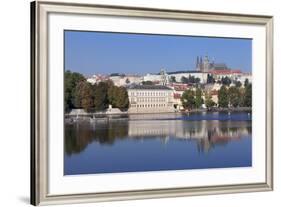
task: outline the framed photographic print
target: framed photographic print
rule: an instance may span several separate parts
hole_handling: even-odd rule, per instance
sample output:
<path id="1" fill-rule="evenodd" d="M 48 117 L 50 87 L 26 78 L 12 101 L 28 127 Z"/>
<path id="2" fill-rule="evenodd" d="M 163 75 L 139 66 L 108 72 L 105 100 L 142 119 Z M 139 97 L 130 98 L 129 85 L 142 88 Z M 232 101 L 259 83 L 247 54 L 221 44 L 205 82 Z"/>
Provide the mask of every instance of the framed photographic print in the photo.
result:
<path id="1" fill-rule="evenodd" d="M 142 8 L 37 1 L 31 3 L 31 201 L 32 205 L 47 204 L 72 203 L 183 196 L 260 191 L 268 191 L 273 189 L 273 35 L 273 17 L 267 16 Z"/>

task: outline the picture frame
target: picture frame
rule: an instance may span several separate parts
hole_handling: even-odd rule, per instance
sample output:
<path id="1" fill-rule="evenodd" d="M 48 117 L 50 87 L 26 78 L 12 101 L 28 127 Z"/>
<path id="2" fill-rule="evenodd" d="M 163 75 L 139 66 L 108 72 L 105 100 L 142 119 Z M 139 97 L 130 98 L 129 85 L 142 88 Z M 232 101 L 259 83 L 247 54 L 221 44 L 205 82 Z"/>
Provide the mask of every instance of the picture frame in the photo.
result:
<path id="1" fill-rule="evenodd" d="M 273 16 L 206 12 L 198 11 L 172 10 L 152 8 L 130 7 L 54 2 L 40 1 L 31 2 L 31 169 L 31 205 L 76 203 L 140 199 L 185 196 L 247 192 L 268 191 L 273 190 Z M 264 114 L 265 120 L 264 133 L 263 135 L 265 143 L 264 170 L 263 175 L 265 175 L 263 181 L 238 183 L 232 184 L 216 184 L 200 186 L 164 187 L 157 187 L 150 189 L 139 189 L 117 190 L 94 192 L 89 191 L 78 193 L 50 193 L 50 181 L 53 176 L 50 172 L 51 160 L 49 156 L 52 154 L 52 148 L 50 144 L 50 137 L 56 135 L 56 132 L 50 133 L 50 109 L 49 107 L 51 94 L 49 88 L 52 83 L 50 79 L 50 54 L 49 41 L 53 40 L 49 30 L 51 22 L 50 17 L 51 14 L 87 16 L 98 16 L 116 18 L 148 19 L 166 21 L 171 21 L 171 24 L 182 22 L 198 22 L 206 24 L 218 23 L 225 25 L 232 24 L 250 26 L 258 26 L 263 29 L 265 38 L 264 57 L 265 62 L 264 69 L 264 78 L 265 84 L 263 87 L 265 91 L 264 108 L 260 109 Z"/>

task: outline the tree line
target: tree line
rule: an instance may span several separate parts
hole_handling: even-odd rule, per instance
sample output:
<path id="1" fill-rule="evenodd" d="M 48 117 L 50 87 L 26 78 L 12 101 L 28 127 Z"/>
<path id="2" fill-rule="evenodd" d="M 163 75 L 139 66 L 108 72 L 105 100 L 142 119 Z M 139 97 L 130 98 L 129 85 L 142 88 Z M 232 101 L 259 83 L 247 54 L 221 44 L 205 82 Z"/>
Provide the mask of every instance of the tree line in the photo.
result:
<path id="1" fill-rule="evenodd" d="M 223 108 L 228 107 L 252 107 L 252 84 L 246 84 L 244 88 L 235 86 L 232 86 L 228 88 L 226 86 L 222 86 L 218 92 L 218 106 Z"/>
<path id="2" fill-rule="evenodd" d="M 100 82 L 93 85 L 86 81 L 83 75 L 79 73 L 68 71 L 65 72 L 64 93 L 65 91 L 64 100 L 64 106 L 65 112 L 69 112 L 72 109 L 78 108 L 82 108 L 87 111 L 100 111 L 106 109 L 110 105 L 115 108 L 119 108 L 119 109 L 123 110 L 128 108 L 129 104 L 128 96 L 126 88 L 122 87 L 114 86 L 113 82 L 111 81 Z"/>
<path id="3" fill-rule="evenodd" d="M 236 108 L 237 107 L 251 107 L 252 105 L 252 86 L 248 81 L 244 88 L 236 86 L 232 86 L 228 88 L 224 85 L 221 86 L 220 90 L 218 90 L 218 100 L 217 107 L 225 108 L 232 107 Z M 191 109 L 196 109 L 201 108 L 204 103 L 207 108 L 210 108 L 216 106 L 216 103 L 212 100 L 212 96 L 209 91 L 204 93 L 204 98 L 206 99 L 201 98 L 203 97 L 203 93 L 202 89 L 198 88 L 196 88 L 196 90 L 189 89 L 184 92 L 181 98 L 181 101 L 184 108 Z"/>

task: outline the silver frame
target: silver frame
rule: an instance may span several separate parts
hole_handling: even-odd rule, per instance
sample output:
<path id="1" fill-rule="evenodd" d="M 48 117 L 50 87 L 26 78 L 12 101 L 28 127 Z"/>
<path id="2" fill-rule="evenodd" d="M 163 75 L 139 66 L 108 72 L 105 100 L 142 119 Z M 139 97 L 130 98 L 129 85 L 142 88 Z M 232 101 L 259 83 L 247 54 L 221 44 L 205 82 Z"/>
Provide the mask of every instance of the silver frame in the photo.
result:
<path id="1" fill-rule="evenodd" d="M 197 11 L 169 10 L 162 9 L 97 5 L 38 1 L 31 3 L 31 112 L 31 204 L 35 205 L 76 203 L 121 200 L 154 198 L 198 195 L 232 193 L 264 191 L 268 191 L 273 190 L 273 16 L 268 16 L 205 12 Z M 48 168 L 48 147 L 47 143 L 48 135 L 48 128 L 47 124 L 48 116 L 48 51 L 48 13 L 69 13 L 134 17 L 184 20 L 191 20 L 209 22 L 219 22 L 261 25 L 265 27 L 266 31 L 266 118 L 266 177 L 264 183 L 244 184 L 211 186 L 199 187 L 191 187 L 159 189 L 98 193 L 57 195 L 48 195 L 48 176 L 47 172 Z"/>

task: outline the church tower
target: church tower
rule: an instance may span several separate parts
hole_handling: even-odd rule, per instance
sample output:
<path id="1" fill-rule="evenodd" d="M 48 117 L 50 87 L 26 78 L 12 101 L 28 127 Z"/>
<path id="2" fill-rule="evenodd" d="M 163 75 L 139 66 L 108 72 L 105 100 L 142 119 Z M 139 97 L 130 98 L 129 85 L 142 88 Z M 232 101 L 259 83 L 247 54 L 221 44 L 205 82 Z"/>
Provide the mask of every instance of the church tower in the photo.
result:
<path id="1" fill-rule="evenodd" d="M 210 62 L 208 57 L 207 54 L 204 58 L 203 63 L 203 68 L 202 72 L 207 72 L 210 68 Z"/>
<path id="2" fill-rule="evenodd" d="M 169 82 L 168 76 L 165 70 L 163 69 L 161 69 L 160 72 L 160 77 L 161 75 L 160 80 L 161 78 L 160 84 L 164 86 L 165 86 L 170 83 Z"/>
<path id="3" fill-rule="evenodd" d="M 200 71 L 199 57 L 200 56 L 197 56 L 196 61 L 196 70 L 199 71 Z"/>

